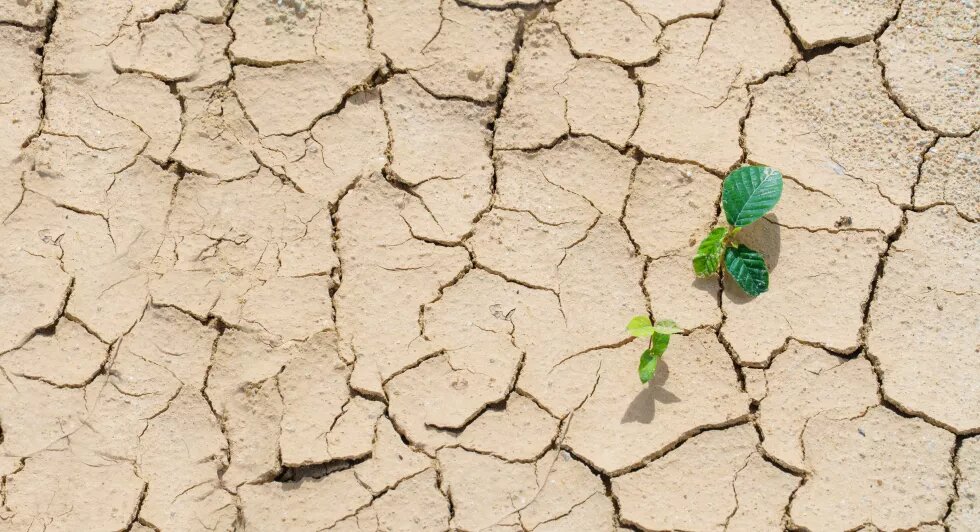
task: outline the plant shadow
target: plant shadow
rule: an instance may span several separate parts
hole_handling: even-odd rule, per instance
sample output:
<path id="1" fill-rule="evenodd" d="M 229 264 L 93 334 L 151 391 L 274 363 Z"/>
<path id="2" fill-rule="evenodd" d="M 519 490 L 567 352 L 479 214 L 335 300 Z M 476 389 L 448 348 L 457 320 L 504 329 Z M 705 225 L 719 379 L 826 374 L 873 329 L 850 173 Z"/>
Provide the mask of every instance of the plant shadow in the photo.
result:
<path id="1" fill-rule="evenodd" d="M 774 213 L 770 213 L 744 229 L 738 236 L 739 242 L 759 252 L 764 256 L 766 264 L 771 274 L 775 271 L 778 266 L 781 252 L 781 227 L 778 223 L 778 218 Z M 742 304 L 750 302 L 755 298 L 750 296 L 740 289 L 735 281 L 725 269 L 724 274 L 724 286 L 725 294 L 732 304 Z"/>
<path id="2" fill-rule="evenodd" d="M 621 424 L 634 422 L 648 424 L 652 422 L 655 416 L 657 402 L 668 404 L 679 402 L 680 398 L 664 388 L 666 382 L 669 376 L 669 367 L 667 362 L 661 359 L 654 377 L 632 401 L 627 408 L 621 420 Z"/>
<path id="3" fill-rule="evenodd" d="M 691 284 L 693 288 L 711 295 L 713 297 L 717 297 L 718 289 L 718 281 L 716 276 L 712 275 L 707 277 L 695 277 Z"/>

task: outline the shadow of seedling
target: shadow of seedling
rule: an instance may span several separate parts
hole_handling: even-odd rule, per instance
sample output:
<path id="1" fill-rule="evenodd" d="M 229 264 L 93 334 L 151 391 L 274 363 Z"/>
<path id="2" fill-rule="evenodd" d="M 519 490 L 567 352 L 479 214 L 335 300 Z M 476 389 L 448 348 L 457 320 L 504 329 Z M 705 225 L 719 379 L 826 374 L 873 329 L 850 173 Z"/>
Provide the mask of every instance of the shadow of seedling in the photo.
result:
<path id="1" fill-rule="evenodd" d="M 770 274 L 775 271 L 778 266 L 781 249 L 781 227 L 778 223 L 778 216 L 771 212 L 743 230 L 739 235 L 739 241 L 758 251 L 763 255 Z M 755 299 L 742 290 L 728 272 L 724 270 L 724 287 L 726 296 L 733 304 L 745 304 Z M 695 279 L 695 283 L 704 279 Z"/>
<path id="2" fill-rule="evenodd" d="M 666 382 L 669 376 L 669 364 L 664 360 L 660 360 L 655 376 L 644 387 L 642 391 L 636 395 L 627 408 L 620 423 L 639 423 L 648 424 L 652 422 L 655 416 L 657 402 L 667 404 L 679 402 L 680 398 L 664 388 Z"/>
<path id="3" fill-rule="evenodd" d="M 692 287 L 713 297 L 717 297 L 718 281 L 716 278 L 702 277 L 695 277 L 691 284 Z"/>

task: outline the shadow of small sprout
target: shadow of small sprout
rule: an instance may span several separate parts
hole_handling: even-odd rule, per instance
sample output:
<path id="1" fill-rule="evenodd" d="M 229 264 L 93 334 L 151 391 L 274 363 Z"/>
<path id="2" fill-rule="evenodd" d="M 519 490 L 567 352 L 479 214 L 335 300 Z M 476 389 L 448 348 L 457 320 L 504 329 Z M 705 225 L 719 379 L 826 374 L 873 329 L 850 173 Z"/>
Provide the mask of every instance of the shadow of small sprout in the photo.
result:
<path id="1" fill-rule="evenodd" d="M 621 424 L 630 423 L 637 423 L 650 424 L 655 417 L 657 403 L 669 404 L 679 402 L 680 398 L 675 395 L 664 387 L 669 377 L 669 363 L 665 360 L 661 360 L 654 376 L 633 399 L 628 406 L 621 419 Z"/>

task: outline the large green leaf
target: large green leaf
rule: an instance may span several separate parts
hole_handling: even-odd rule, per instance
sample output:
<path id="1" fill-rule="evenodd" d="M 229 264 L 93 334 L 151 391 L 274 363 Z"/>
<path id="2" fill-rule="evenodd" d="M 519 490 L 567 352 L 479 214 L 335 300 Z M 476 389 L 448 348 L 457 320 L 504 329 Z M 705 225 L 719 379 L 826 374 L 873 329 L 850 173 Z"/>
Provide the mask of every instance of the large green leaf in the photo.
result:
<path id="1" fill-rule="evenodd" d="M 725 254 L 725 262 L 727 270 L 743 290 L 751 296 L 757 296 L 767 291 L 769 280 L 769 273 L 763 257 L 761 254 L 743 245 L 727 248 Z"/>
<path id="2" fill-rule="evenodd" d="M 745 166 L 735 170 L 726 177 L 723 185 L 722 202 L 728 223 L 735 227 L 743 227 L 762 217 L 772 209 L 780 199 L 783 184 L 781 172 L 765 166 Z"/>
<path id="3" fill-rule="evenodd" d="M 661 355 L 656 355 L 649 349 L 643 352 L 641 356 L 638 371 L 641 382 L 645 384 L 652 378 L 655 373 Z"/>
<path id="4" fill-rule="evenodd" d="M 636 316 L 627 324 L 627 329 L 630 334 L 635 337 L 650 337 L 655 333 L 655 329 L 648 316 Z"/>
<path id="5" fill-rule="evenodd" d="M 693 259 L 693 266 L 696 276 L 703 277 L 717 273 L 720 265 L 724 249 L 724 241 L 730 230 L 725 227 L 719 227 L 712 230 L 709 234 L 699 245 L 696 254 Z"/>

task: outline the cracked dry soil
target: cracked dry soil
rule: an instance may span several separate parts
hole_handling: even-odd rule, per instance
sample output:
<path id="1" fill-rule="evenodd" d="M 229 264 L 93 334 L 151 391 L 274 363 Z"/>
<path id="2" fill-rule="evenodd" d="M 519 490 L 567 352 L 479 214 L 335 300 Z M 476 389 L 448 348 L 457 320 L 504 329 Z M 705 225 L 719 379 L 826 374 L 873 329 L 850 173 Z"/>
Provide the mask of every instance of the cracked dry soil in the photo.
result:
<path id="1" fill-rule="evenodd" d="M 951 0 L 5 0 L 0 15 L 0 531 L 329 531 L 920 530 L 980 531 L 980 52 L 977 3 Z M 694 280 L 689 263 L 696 241 L 718 221 L 721 178 L 742 163 L 771 164 L 787 176 L 783 199 L 775 211 L 742 234 L 773 269 L 770 293 L 748 300 L 729 279 Z M 639 348 L 625 336 L 624 323 L 645 311 L 683 326 L 652 384 L 641 386 L 634 372 Z"/>

